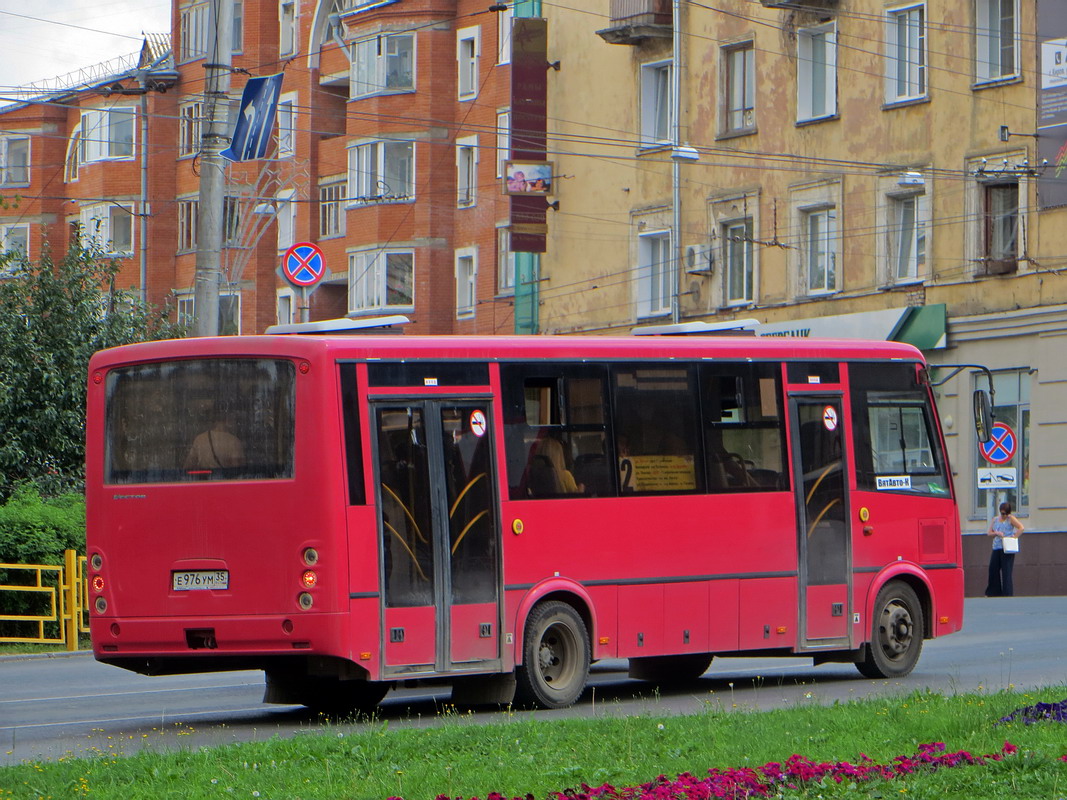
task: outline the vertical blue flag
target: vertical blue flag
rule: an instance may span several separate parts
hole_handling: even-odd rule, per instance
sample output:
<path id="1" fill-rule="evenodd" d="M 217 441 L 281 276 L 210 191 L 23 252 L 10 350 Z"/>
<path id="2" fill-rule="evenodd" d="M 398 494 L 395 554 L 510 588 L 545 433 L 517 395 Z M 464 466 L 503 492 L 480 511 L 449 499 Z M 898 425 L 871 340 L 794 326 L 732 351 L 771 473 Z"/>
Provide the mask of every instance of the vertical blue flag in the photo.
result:
<path id="1" fill-rule="evenodd" d="M 230 146 L 220 154 L 231 161 L 241 161 L 265 158 L 270 141 L 275 119 L 282 82 L 283 74 L 279 73 L 271 76 L 250 78 L 244 88 L 239 112 L 232 136 Z"/>

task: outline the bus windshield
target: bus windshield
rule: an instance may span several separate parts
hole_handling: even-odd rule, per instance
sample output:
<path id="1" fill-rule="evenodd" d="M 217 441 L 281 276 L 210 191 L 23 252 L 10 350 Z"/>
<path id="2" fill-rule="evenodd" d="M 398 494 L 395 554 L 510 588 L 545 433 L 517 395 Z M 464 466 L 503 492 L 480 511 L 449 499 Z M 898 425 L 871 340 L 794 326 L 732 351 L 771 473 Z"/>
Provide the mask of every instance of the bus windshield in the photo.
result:
<path id="1" fill-rule="evenodd" d="M 105 481 L 110 484 L 185 482 L 199 480 L 291 479 L 293 472 L 295 373 L 292 362 L 286 360 L 235 358 L 188 360 L 130 366 L 113 370 L 108 374 L 106 390 Z"/>

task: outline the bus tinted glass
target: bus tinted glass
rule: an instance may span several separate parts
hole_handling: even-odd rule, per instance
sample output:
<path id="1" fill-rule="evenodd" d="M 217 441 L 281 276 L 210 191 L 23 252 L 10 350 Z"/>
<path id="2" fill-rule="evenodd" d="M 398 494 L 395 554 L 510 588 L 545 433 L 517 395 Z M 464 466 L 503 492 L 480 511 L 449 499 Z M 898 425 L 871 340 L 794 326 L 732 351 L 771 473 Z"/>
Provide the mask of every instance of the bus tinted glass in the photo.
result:
<path id="1" fill-rule="evenodd" d="M 182 482 L 187 481 L 292 478 L 293 472 L 295 373 L 292 361 L 267 359 L 203 359 L 139 365 L 111 370 L 106 384 L 105 482 L 113 484 Z"/>

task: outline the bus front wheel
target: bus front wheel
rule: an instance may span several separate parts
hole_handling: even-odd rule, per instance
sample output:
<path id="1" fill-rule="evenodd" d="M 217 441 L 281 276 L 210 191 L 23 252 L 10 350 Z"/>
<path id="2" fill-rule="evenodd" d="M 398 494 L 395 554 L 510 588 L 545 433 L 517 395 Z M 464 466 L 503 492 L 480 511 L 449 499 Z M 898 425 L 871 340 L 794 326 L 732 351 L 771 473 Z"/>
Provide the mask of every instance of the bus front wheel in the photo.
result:
<path id="1" fill-rule="evenodd" d="M 523 663 L 517 670 L 516 703 L 520 705 L 533 705 L 545 708 L 561 708 L 573 704 L 581 694 L 587 682 L 591 658 L 588 632 L 582 619 L 572 606 L 558 601 L 549 601 L 536 606 L 527 620 L 523 645 Z"/>
<path id="2" fill-rule="evenodd" d="M 923 610 L 915 591 L 904 582 L 894 581 L 885 585 L 879 592 L 875 601 L 871 643 L 867 647 L 865 659 L 857 663 L 857 668 L 862 675 L 871 678 L 899 678 L 908 675 L 914 668 L 921 653 L 924 631 Z"/>

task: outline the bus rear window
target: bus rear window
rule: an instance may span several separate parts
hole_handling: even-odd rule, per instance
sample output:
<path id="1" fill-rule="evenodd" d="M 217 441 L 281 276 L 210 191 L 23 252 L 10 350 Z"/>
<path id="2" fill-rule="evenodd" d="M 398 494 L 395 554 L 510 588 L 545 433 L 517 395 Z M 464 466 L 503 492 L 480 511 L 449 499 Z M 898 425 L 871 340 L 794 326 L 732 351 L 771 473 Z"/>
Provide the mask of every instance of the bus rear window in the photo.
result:
<path id="1" fill-rule="evenodd" d="M 106 384 L 105 482 L 110 484 L 163 483 L 208 480 L 254 480 L 292 478 L 293 474 L 295 371 L 291 361 L 267 359 L 202 359 L 139 365 L 111 370 Z"/>

